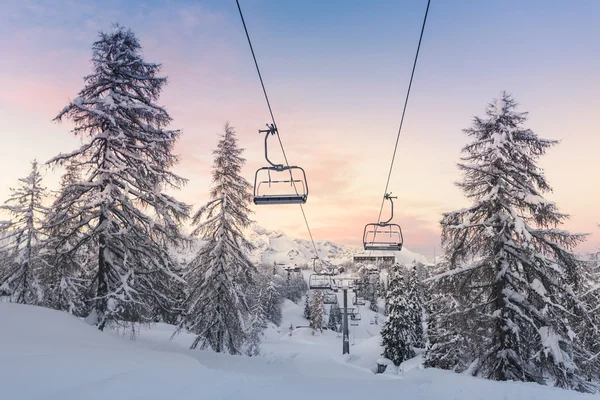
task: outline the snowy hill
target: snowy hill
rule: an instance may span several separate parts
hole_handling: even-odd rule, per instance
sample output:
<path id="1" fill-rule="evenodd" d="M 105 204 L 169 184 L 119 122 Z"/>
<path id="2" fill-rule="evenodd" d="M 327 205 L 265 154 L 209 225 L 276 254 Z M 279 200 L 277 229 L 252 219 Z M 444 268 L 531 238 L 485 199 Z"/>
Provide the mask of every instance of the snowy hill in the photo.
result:
<path id="1" fill-rule="evenodd" d="M 12 400 L 54 399 L 58 400 L 207 399 L 240 399 L 259 400 L 270 399 L 305 400 L 336 399 L 353 400 L 402 398 L 416 400 L 500 400 L 509 399 L 532 400 L 566 400 L 593 399 L 598 397 L 538 385 L 512 382 L 493 382 L 433 369 L 421 370 L 416 362 L 405 363 L 402 374 L 375 375 L 367 366 L 380 352 L 378 336 L 359 340 L 351 348 L 352 356 L 340 355 L 340 339 L 332 332 L 313 336 L 308 329 L 298 329 L 289 337 L 285 329 L 272 329 L 265 340 L 263 357 L 232 356 L 187 348 L 193 339 L 193 335 L 183 334 L 169 340 L 174 327 L 164 324 L 142 329 L 136 341 L 132 341 L 113 332 L 101 332 L 68 314 L 39 307 L 0 303 L 0 399 Z M 285 312 L 287 320 L 301 319 L 299 306 L 287 302 Z"/>
<path id="2" fill-rule="evenodd" d="M 292 238 L 288 236 L 280 230 L 270 231 L 257 225 L 253 225 L 248 234 L 249 240 L 257 247 L 250 257 L 256 262 L 266 264 L 278 263 L 295 264 L 300 266 L 305 264 L 312 265 L 312 258 L 315 256 L 314 249 L 310 240 Z M 322 241 L 315 241 L 319 257 L 324 260 L 337 264 L 352 260 L 354 255 L 363 251 L 359 246 L 339 245 L 327 240 Z M 395 252 L 396 260 L 402 263 L 410 263 L 415 260 L 427 263 L 427 259 L 421 255 L 405 249 L 400 252 Z"/>

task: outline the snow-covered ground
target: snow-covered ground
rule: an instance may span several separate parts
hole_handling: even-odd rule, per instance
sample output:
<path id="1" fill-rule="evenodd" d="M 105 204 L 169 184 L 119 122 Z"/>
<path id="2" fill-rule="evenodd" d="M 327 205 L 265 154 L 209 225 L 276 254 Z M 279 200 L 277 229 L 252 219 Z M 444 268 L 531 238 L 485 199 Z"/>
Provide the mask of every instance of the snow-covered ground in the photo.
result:
<path id="1" fill-rule="evenodd" d="M 462 400 L 593 399 L 598 397 L 531 384 L 492 382 L 438 370 L 422 370 L 417 359 L 406 362 L 400 375 L 390 368 L 389 373 L 378 375 L 371 372 L 380 353 L 378 327 L 370 324 L 372 312 L 361 306 L 362 321 L 351 338 L 351 356 L 341 356 L 341 340 L 336 333 L 328 331 L 314 337 L 308 328 L 296 328 L 290 337 L 288 327 L 306 325 L 300 306 L 287 301 L 281 328 L 271 327 L 266 333 L 262 357 L 233 356 L 187 349 L 194 336 L 183 333 L 170 340 L 174 327 L 162 323 L 142 329 L 135 341 L 116 332 L 100 332 L 76 318 L 64 313 L 38 307 L 0 303 L 0 400 L 52 399 L 60 400 L 191 399 L 361 399 L 399 399 Z"/>

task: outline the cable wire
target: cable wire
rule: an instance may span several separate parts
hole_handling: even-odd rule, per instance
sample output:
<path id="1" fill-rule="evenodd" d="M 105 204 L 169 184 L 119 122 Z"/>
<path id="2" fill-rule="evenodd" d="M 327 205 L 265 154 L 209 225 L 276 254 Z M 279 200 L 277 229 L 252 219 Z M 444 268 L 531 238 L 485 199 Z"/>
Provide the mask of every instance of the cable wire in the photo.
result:
<path id="1" fill-rule="evenodd" d="M 290 177 L 297 196 L 299 194 L 291 172 L 289 169 L 290 165 L 287 158 L 283 144 L 281 140 L 270 102 L 262 76 L 247 28 L 239 2 L 239 0 L 236 0 L 236 2 L 239 13 L 254 62 L 260 81 L 263 92 L 269 111 L 271 118 L 284 158 L 287 167 L 290 173 Z M 307 228 L 312 245 L 314 249 L 316 257 L 320 260 L 316 245 L 302 204 L 299 204 L 305 224 Z"/>
<path id="2" fill-rule="evenodd" d="M 380 223 L 383 208 L 385 201 L 385 195 L 388 191 L 389 185 L 397 151 L 400 136 L 402 129 L 413 80 L 419 55 L 421 45 L 431 0 L 428 0 L 426 9 L 422 25 L 419 39 L 411 74 L 408 86 L 403 109 L 400 122 L 389 170 L 385 187 L 384 194 L 380 208 L 377 222 Z M 377 229 L 376 225 L 374 235 L 376 235 Z"/>

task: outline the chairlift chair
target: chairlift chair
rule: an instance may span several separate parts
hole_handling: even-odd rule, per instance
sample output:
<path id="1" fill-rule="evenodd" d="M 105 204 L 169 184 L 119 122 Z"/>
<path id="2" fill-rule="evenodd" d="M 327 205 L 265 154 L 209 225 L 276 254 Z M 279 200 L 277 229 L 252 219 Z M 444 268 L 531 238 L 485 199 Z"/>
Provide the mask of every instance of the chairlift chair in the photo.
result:
<path id="1" fill-rule="evenodd" d="M 274 204 L 306 204 L 308 193 L 308 187 L 305 170 L 297 166 L 285 166 L 282 164 L 275 164 L 268 159 L 267 142 L 269 135 L 275 135 L 278 129 L 272 124 L 265 130 L 259 130 L 259 133 L 265 133 L 265 140 L 264 144 L 266 161 L 271 165 L 259 168 L 255 173 L 253 202 L 257 205 Z M 272 174 L 276 176 L 281 176 L 281 179 L 273 179 Z M 287 189 L 288 184 L 293 189 Z M 296 171 L 296 177 L 293 176 Z"/>
<path id="2" fill-rule="evenodd" d="M 284 266 L 283 268 L 286 272 L 290 273 L 291 272 L 297 273 L 301 272 L 301 268 L 299 266 L 293 265 L 295 266 Z"/>
<path id="3" fill-rule="evenodd" d="M 353 305 L 362 306 L 366 305 L 366 299 L 363 297 L 358 296 L 354 296 L 353 301 Z"/>
<path id="4" fill-rule="evenodd" d="M 329 276 L 320 274 L 311 274 L 309 277 L 309 289 L 322 290 L 331 289 L 331 280 Z"/>
<path id="5" fill-rule="evenodd" d="M 393 199 L 398 197 L 392 197 L 390 192 L 384 196 L 384 199 L 389 200 L 391 205 L 391 214 L 389 219 L 386 222 L 372 223 L 367 224 L 364 229 L 363 240 L 364 250 L 385 251 L 401 251 L 403 244 L 403 237 L 400 225 L 389 222 L 393 219 Z"/>
<path id="6" fill-rule="evenodd" d="M 333 305 L 338 303 L 338 299 L 336 294 L 334 293 L 325 293 L 323 302 L 324 304 Z"/>
<path id="7" fill-rule="evenodd" d="M 350 314 L 350 319 L 353 321 L 359 321 L 361 320 L 361 316 L 360 313 L 352 313 L 354 314 Z"/>

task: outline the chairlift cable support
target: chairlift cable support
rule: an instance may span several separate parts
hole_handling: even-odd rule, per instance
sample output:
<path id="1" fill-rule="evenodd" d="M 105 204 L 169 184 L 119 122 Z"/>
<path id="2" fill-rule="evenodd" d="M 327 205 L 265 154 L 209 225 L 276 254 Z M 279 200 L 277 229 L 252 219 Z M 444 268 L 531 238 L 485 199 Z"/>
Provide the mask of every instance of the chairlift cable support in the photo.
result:
<path id="1" fill-rule="evenodd" d="M 244 29 L 254 62 L 260 81 L 271 118 L 284 158 L 286 165 L 289 169 L 290 165 L 281 139 L 277 127 L 271 105 L 257 60 L 243 15 L 239 2 L 239 0 L 236 0 L 237 6 Z M 299 204 L 308 233 L 317 258 L 319 258 L 319 256 L 307 218 L 302 204 Z M 298 195 L 298 191 L 290 170 L 290 178 L 296 194 Z"/>
<path id="2" fill-rule="evenodd" d="M 386 198 L 385 196 L 388 192 L 389 185 L 396 155 L 400 136 L 402 129 L 413 80 L 423 36 L 426 23 L 431 0 L 428 0 L 426 9 L 421 30 L 413 65 L 402 113 L 399 127 L 396 139 L 392 157 L 385 187 L 384 196 L 382 200 L 378 217 L 378 223 L 380 222 L 383 208 Z M 371 255 L 371 250 L 368 254 Z"/>

